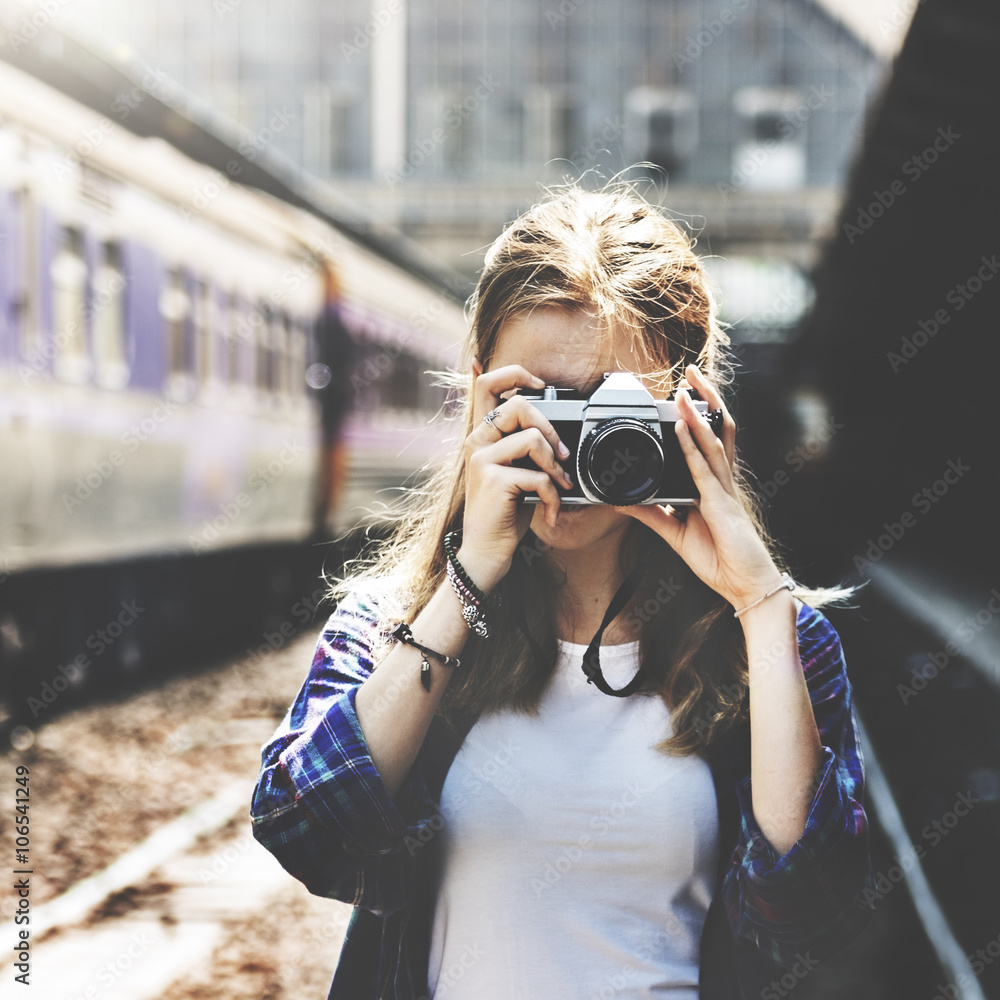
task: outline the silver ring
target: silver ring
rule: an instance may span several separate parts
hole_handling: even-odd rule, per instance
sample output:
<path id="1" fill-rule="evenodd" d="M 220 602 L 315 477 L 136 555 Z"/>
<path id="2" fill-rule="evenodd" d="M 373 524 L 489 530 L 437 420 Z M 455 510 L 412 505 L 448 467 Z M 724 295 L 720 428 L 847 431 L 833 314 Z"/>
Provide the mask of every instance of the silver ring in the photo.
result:
<path id="1" fill-rule="evenodd" d="M 502 434 L 502 431 L 494 425 L 494 420 L 501 412 L 499 408 L 495 408 L 488 413 L 483 417 L 483 422 L 487 424 Z"/>

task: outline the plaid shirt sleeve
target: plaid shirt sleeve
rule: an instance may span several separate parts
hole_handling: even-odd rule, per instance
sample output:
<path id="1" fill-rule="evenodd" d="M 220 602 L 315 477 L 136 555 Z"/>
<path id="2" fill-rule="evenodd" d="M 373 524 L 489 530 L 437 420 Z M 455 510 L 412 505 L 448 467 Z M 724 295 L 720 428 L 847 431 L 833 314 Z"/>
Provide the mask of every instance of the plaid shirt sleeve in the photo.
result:
<path id="1" fill-rule="evenodd" d="M 371 758 L 355 710 L 356 688 L 372 673 L 370 650 L 379 625 L 376 609 L 355 594 L 345 598 L 328 621 L 319 640 L 309 674 L 282 723 L 262 751 L 262 769 L 252 798 L 251 815 L 255 838 L 273 854 L 285 869 L 315 894 L 335 898 L 383 915 L 402 909 L 413 897 L 414 854 L 433 832 L 434 806 L 426 797 L 417 767 L 394 802 L 387 792 Z"/>
<path id="2" fill-rule="evenodd" d="M 734 937 L 751 942 L 778 965 L 789 965 L 811 955 L 816 961 L 838 950 L 853 939 L 871 914 L 871 870 L 868 847 L 868 827 L 863 805 L 864 766 L 853 709 L 853 701 L 839 638 L 827 619 L 816 610 L 803 605 L 798 616 L 799 651 L 823 750 L 803 836 L 780 858 L 760 831 L 753 815 L 749 775 L 736 786 L 740 815 L 740 838 L 723 883 L 723 895 Z"/>

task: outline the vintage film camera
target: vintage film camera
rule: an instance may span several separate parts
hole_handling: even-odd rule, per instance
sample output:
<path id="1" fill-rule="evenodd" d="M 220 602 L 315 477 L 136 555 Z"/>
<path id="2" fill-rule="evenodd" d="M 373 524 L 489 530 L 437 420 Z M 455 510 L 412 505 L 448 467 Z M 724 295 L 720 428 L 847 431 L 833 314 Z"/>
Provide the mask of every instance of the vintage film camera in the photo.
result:
<path id="1" fill-rule="evenodd" d="M 571 454 L 563 464 L 574 481 L 572 489 L 558 488 L 563 504 L 609 504 L 619 506 L 639 504 L 693 504 L 699 497 L 673 427 L 678 419 L 678 405 L 672 400 L 656 400 L 632 372 L 605 373 L 603 384 L 587 399 L 573 398 L 574 390 L 546 386 L 541 395 L 524 394 L 526 399 L 547 417 Z M 707 416 L 717 436 L 722 433 L 722 410 L 708 412 L 708 405 L 691 390 L 695 408 Z M 538 468 L 527 457 L 513 463 L 521 467 Z M 540 503 L 537 493 L 525 494 L 525 503 Z"/>

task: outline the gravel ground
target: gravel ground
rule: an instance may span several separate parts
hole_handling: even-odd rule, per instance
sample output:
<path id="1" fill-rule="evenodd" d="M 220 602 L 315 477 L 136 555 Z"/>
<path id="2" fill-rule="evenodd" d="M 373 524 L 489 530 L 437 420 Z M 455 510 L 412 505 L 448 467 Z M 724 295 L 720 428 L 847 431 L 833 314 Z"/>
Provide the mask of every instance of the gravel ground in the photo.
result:
<path id="1" fill-rule="evenodd" d="M 339 953 L 350 908 L 343 904 L 311 896 L 290 879 L 289 886 L 265 909 L 230 928 L 224 941 L 215 951 L 209 964 L 176 982 L 162 994 L 160 1000 L 318 1000 L 326 999 Z"/>
<path id="2" fill-rule="evenodd" d="M 18 742 L 24 749 L 6 749 L 0 769 L 0 785 L 11 802 L 16 765 L 25 763 L 30 769 L 32 905 L 36 907 L 68 890 L 74 883 L 104 868 L 165 823 L 235 780 L 246 780 L 247 809 L 260 764 L 260 747 L 276 727 L 306 675 L 320 627 L 316 626 L 277 652 L 221 665 L 194 676 L 175 678 L 160 687 L 117 702 L 86 707 L 44 724 Z M 290 877 L 288 886 L 264 912 L 250 914 L 237 926 L 231 926 L 210 967 L 173 984 L 162 1000 L 261 998 L 288 1000 L 325 997 L 339 950 L 349 906 L 311 896 Z M 155 875 L 150 881 L 116 894 L 89 917 L 90 923 L 153 903 L 172 888 L 157 882 Z M 14 902 L 8 895 L 0 906 L 2 919 L 12 917 Z M 14 831 L 4 822 L 2 840 L 10 845 Z M 232 836 L 233 824 L 215 836 Z M 234 819 L 246 828 L 246 817 Z"/>
<path id="3" fill-rule="evenodd" d="M 60 894 L 80 879 L 99 871 L 166 822 L 213 795 L 232 780 L 246 778 L 248 806 L 260 763 L 260 745 L 270 736 L 295 695 L 308 669 L 318 632 L 301 636 L 273 655 L 248 658 L 210 669 L 200 675 L 172 679 L 160 688 L 143 692 L 120 702 L 95 705 L 74 711 L 36 729 L 30 748 L 5 752 L 1 781 L 11 796 L 15 765 L 24 763 L 30 767 L 31 856 L 35 866 L 34 906 Z"/>

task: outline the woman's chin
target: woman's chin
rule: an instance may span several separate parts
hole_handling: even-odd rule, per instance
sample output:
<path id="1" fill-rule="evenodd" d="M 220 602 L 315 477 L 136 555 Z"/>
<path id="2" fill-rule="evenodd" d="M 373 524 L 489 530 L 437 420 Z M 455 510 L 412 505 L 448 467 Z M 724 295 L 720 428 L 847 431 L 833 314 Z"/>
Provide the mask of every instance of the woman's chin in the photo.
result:
<path id="1" fill-rule="evenodd" d="M 559 539 L 579 539 L 581 532 L 597 530 L 598 537 L 605 529 L 625 516 L 611 507 L 603 505 L 583 504 L 560 504 L 555 526 L 550 526 L 545 519 L 545 508 L 540 505 L 532 520 L 531 527 L 536 536 L 556 545 Z"/>

